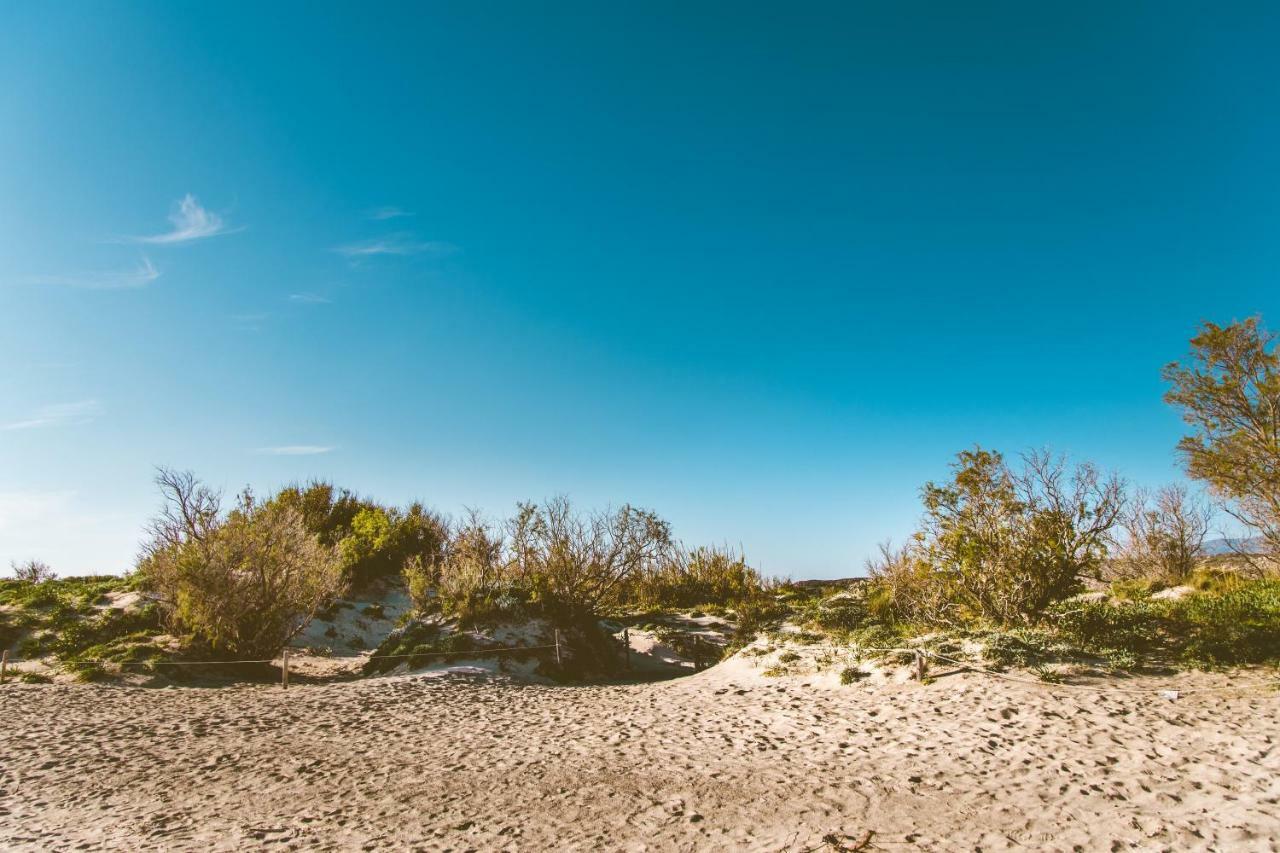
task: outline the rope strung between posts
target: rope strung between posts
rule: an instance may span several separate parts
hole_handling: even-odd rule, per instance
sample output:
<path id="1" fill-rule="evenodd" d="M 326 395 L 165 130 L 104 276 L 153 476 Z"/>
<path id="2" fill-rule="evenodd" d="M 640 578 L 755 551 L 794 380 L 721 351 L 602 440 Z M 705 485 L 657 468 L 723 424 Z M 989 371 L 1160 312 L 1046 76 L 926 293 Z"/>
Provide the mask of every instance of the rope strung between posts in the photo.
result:
<path id="1" fill-rule="evenodd" d="M 1280 686 L 1280 679 L 1270 679 L 1250 682 L 1235 686 L 1176 688 L 1131 688 L 1120 686 L 1094 685 L 1090 684 L 1050 683 L 1037 678 L 1020 677 L 983 667 L 968 661 L 958 660 L 926 649 L 901 647 L 891 648 L 856 646 L 802 646 L 802 648 L 859 654 L 865 652 L 906 653 L 944 662 L 993 677 L 1013 682 L 1029 684 L 1049 689 L 1062 688 L 1089 691 L 1097 693 L 1122 693 L 1140 695 L 1158 695 L 1169 692 L 1184 694 L 1229 692 L 1276 686 Z"/>
<path id="2" fill-rule="evenodd" d="M 961 661 L 932 652 L 921 650 L 925 656 L 929 657 L 994 677 L 1010 681 L 1031 684 L 1051 689 L 1062 688 L 1091 691 L 1101 693 L 1121 693 L 1151 695 L 1166 692 L 1164 688 L 1131 688 L 1100 685 L 1061 683 L 1048 683 L 1038 679 L 1015 676 L 981 667 L 969 662 Z M 1214 687 L 1168 688 L 1167 691 L 1181 694 L 1227 692 L 1280 685 L 1280 678 L 1250 682 L 1235 686 Z"/>
<path id="3" fill-rule="evenodd" d="M 540 646 L 507 647 L 480 649 L 465 651 L 449 651 L 397 654 L 373 654 L 361 660 L 436 657 L 440 656 L 482 658 L 496 654 L 525 652 L 556 649 L 556 645 L 544 645 Z M 150 661 L 114 661 L 106 659 L 89 659 L 76 661 L 75 663 L 127 666 L 182 666 L 244 664 L 273 664 L 277 659 L 251 659 L 183 661 L 160 660 Z M 41 659 L 7 659 L 8 664 L 39 663 Z"/>

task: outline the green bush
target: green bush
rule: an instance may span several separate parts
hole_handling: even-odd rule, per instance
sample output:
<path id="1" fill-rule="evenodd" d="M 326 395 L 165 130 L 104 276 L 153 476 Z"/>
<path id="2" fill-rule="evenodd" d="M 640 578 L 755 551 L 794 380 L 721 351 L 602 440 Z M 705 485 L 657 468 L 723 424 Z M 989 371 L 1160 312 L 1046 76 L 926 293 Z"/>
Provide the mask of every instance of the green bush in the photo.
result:
<path id="1" fill-rule="evenodd" d="M 1034 622 L 1050 605 L 1080 591 L 1083 579 L 1097 574 L 1104 561 L 1111 532 L 1119 517 L 1123 502 L 1122 483 L 1086 463 L 1069 470 L 1065 460 L 1042 453 L 1028 453 L 1018 470 L 1008 465 L 1000 453 L 977 449 L 958 453 L 951 480 L 943 484 L 927 483 L 922 491 L 925 513 L 921 528 L 903 549 L 883 548 L 881 557 L 869 565 L 870 573 L 887 593 L 887 601 L 895 618 L 947 627 L 979 621 L 1001 624 L 1025 625 Z"/>
<path id="2" fill-rule="evenodd" d="M 866 584 L 821 601 L 818 607 L 813 610 L 809 623 L 818 628 L 831 632 L 850 632 L 863 627 L 872 619 L 866 599 Z"/>
<path id="3" fill-rule="evenodd" d="M 166 499 L 166 507 L 152 525 L 153 535 L 138 566 L 141 579 L 160 601 L 167 626 L 190 645 L 227 658 L 270 658 L 340 592 L 344 584 L 342 566 L 334 551 L 307 529 L 300 511 L 279 501 L 258 502 L 247 489 L 230 513 L 222 514 L 219 495 L 201 484 L 190 474 L 162 470 L 157 480 Z"/>
<path id="4" fill-rule="evenodd" d="M 1196 594 L 1179 599 L 1108 602 L 1063 602 L 1050 613 L 1048 623 L 1058 633 L 1090 652 L 1108 656 L 1126 652 L 1140 658 L 1153 656 L 1198 666 L 1212 666 L 1261 663 L 1280 660 L 1280 579 L 1242 580 L 1215 592 Z"/>
<path id="5" fill-rule="evenodd" d="M 867 673 L 856 667 L 846 667 L 841 671 L 840 678 L 841 685 L 849 685 L 867 677 Z"/>
<path id="6" fill-rule="evenodd" d="M 324 546 L 337 548 L 342 558 L 345 579 L 358 589 L 376 580 L 397 577 L 408 561 L 417 559 L 423 565 L 434 566 L 442 559 L 448 536 L 447 526 L 442 518 L 419 503 L 412 504 L 406 509 L 385 506 L 344 489 L 338 490 L 328 482 L 312 482 L 304 486 L 293 486 L 283 489 L 270 499 L 269 503 L 294 510 L 301 516 L 306 527 Z"/>
<path id="7" fill-rule="evenodd" d="M 624 603 L 645 608 L 697 608 L 708 612 L 712 609 L 730 607 L 766 595 L 774 585 L 749 565 L 742 554 L 726 548 L 700 547 L 689 551 L 677 547 L 628 580 L 620 598 Z"/>

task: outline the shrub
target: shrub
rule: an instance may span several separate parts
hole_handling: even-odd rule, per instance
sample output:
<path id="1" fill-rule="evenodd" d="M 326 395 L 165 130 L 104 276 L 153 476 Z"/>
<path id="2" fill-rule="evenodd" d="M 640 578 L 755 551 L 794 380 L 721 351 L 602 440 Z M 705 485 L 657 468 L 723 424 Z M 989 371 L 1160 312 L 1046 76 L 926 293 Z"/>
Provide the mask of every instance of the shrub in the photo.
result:
<path id="1" fill-rule="evenodd" d="M 627 587 L 647 568 L 669 553 L 672 546 L 669 524 L 652 512 L 627 505 L 617 510 L 585 514 L 576 514 L 567 498 L 554 498 L 541 507 L 531 503 L 521 504 L 508 526 L 510 541 L 510 569 L 515 578 L 530 585 L 538 596 L 574 614 L 601 614 L 615 609 L 624 600 Z"/>
<path id="2" fill-rule="evenodd" d="M 1123 503 L 1123 486 L 1116 477 L 1104 477 L 1088 463 L 1069 470 L 1065 460 L 1042 453 L 1025 454 L 1021 469 L 1010 468 L 1000 454 L 977 448 L 959 453 L 950 483 L 926 484 L 923 490 L 925 516 L 922 530 L 899 552 L 884 547 L 880 560 L 870 566 L 872 576 L 882 585 L 895 618 L 947 626 L 982 620 L 1003 624 L 1030 624 L 1052 603 L 1079 591 L 1084 577 L 1097 574 Z"/>
<path id="3" fill-rule="evenodd" d="M 730 650 L 740 649 L 750 643 L 759 634 L 779 626 L 790 613 L 790 609 L 784 604 L 767 596 L 740 603 L 736 611 L 737 622 L 732 641 L 729 646 Z"/>
<path id="4" fill-rule="evenodd" d="M 1210 666 L 1261 663 L 1280 659 L 1280 579 L 1244 581 L 1218 592 L 1203 593 L 1180 599 L 1119 602 L 1064 602 L 1051 612 L 1049 622 L 1054 631 L 1091 652 L 1111 657 L 1121 653 L 1133 655 L 1135 660 L 1145 656 L 1158 655 L 1198 666 Z"/>
<path id="5" fill-rule="evenodd" d="M 1126 534 L 1125 541 L 1116 558 L 1107 565 L 1107 574 L 1115 578 L 1148 580 L 1171 585 L 1180 583 L 1193 572 L 1210 525 L 1212 514 L 1205 502 L 1194 498 L 1183 485 L 1169 485 L 1152 495 L 1139 491 L 1123 514 L 1123 526 Z"/>
<path id="6" fill-rule="evenodd" d="M 20 563 L 15 561 L 11 562 L 11 566 L 15 579 L 29 583 L 38 584 L 57 576 L 48 565 L 40 560 L 30 559 Z"/>
<path id="7" fill-rule="evenodd" d="M 191 475 L 162 470 L 158 480 L 166 499 L 165 509 L 152 525 L 153 536 L 138 567 L 146 585 L 156 593 L 171 631 L 217 655 L 246 658 L 271 657 L 342 589 L 342 566 L 332 549 L 323 545 L 307 529 L 298 510 L 279 502 L 258 503 L 246 489 L 235 508 L 223 518 L 217 494 L 204 487 Z"/>
<path id="8" fill-rule="evenodd" d="M 428 567 L 420 556 L 415 556 L 407 560 L 402 570 L 401 574 L 412 608 L 416 614 L 426 614 L 432 612 L 441 606 L 436 592 L 434 572 Z"/>
<path id="9" fill-rule="evenodd" d="M 867 601 L 868 585 L 860 584 L 846 591 L 820 601 L 817 606 L 810 614 L 808 622 L 816 627 L 828 632 L 846 633 L 863 627 L 873 620 Z"/>
<path id="10" fill-rule="evenodd" d="M 981 635 L 983 646 L 983 658 L 994 667 L 1001 669 L 1013 666 L 1024 667 L 1032 667 L 1039 666 L 1042 660 L 1050 654 L 1045 638 L 1035 631 L 1003 631 L 989 632 Z"/>
<path id="11" fill-rule="evenodd" d="M 512 572 L 506 561 L 506 542 L 501 532 L 473 510 L 452 534 L 444 559 L 439 568 L 437 580 L 440 606 L 444 613 L 471 622 L 496 613 L 497 601 L 505 592 L 514 596 Z"/>
<path id="12" fill-rule="evenodd" d="M 448 535 L 447 526 L 442 518 L 419 503 L 412 504 L 405 510 L 384 506 L 345 490 L 337 490 L 327 482 L 313 482 L 305 486 L 293 486 L 283 489 L 269 501 L 295 510 L 302 516 L 305 526 L 323 545 L 337 547 L 342 558 L 346 579 L 358 588 L 376 580 L 396 577 L 408 561 L 415 559 L 428 566 L 436 565 L 442 558 Z"/>
<path id="13" fill-rule="evenodd" d="M 658 559 L 635 574 L 620 597 L 627 602 L 641 607 L 682 608 L 731 606 L 766 594 L 773 584 L 748 565 L 743 555 L 727 548 L 701 547 L 688 551 L 675 545 Z"/>
<path id="14" fill-rule="evenodd" d="M 856 667 L 846 667 L 841 671 L 840 678 L 841 685 L 849 685 L 867 677 L 867 673 Z"/>

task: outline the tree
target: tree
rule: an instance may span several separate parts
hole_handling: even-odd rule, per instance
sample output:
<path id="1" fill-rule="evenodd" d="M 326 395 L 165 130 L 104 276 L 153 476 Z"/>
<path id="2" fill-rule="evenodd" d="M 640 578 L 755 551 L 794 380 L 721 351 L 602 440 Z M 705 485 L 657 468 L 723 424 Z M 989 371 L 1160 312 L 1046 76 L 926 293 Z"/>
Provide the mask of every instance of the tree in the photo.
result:
<path id="1" fill-rule="evenodd" d="M 1212 519 L 1212 510 L 1203 500 L 1194 496 L 1181 483 L 1163 487 L 1153 494 L 1140 490 L 1123 513 L 1122 522 L 1126 535 L 1124 544 L 1110 567 L 1112 576 L 1127 578 L 1145 578 L 1171 584 L 1181 582 L 1194 570 Z"/>
<path id="2" fill-rule="evenodd" d="M 343 585 L 342 566 L 333 548 L 323 545 L 308 529 L 299 510 L 277 501 L 259 502 L 246 489 L 231 512 L 222 515 L 219 495 L 201 484 L 191 473 L 161 469 L 157 479 L 166 503 L 153 524 L 138 567 L 144 584 L 155 593 L 171 631 L 216 654 L 242 658 L 271 657 L 309 622 L 316 612 L 340 593 Z"/>
<path id="3" fill-rule="evenodd" d="M 56 577 L 56 573 L 45 562 L 35 559 L 31 559 L 19 563 L 15 561 L 11 561 L 11 568 L 17 580 L 33 583 L 41 583 Z"/>
<path id="4" fill-rule="evenodd" d="M 1280 354 L 1275 346 L 1276 335 L 1263 328 L 1257 316 L 1224 327 L 1206 322 L 1191 342 L 1191 351 L 1183 363 L 1173 362 L 1164 367 L 1163 377 L 1171 386 L 1164 400 L 1179 408 L 1192 433 L 1179 440 L 1178 449 L 1189 475 L 1206 483 L 1211 493 L 1220 500 L 1223 509 L 1262 538 L 1271 561 L 1280 557 Z M 1253 555 L 1243 556 L 1256 566 Z"/>
<path id="5" fill-rule="evenodd" d="M 714 604 L 734 606 L 744 601 L 763 596 L 773 583 L 748 564 L 744 554 L 728 547 L 702 546 L 687 550 L 683 545 L 674 544 L 658 559 L 652 561 L 626 585 L 625 596 L 627 603 L 648 607 L 693 607 L 705 604 Z"/>
<path id="6" fill-rule="evenodd" d="M 574 612 L 597 615 L 617 603 L 627 583 L 668 553 L 672 545 L 670 525 L 652 512 L 625 505 L 617 510 L 578 515 L 566 498 L 558 497 L 540 507 L 532 503 L 520 504 L 516 515 L 507 526 L 515 575 L 531 584 L 540 595 Z"/>
<path id="7" fill-rule="evenodd" d="M 1084 578 L 1098 574 L 1123 503 L 1123 483 L 1115 476 L 1105 477 L 1088 462 L 1069 469 L 1065 459 L 1043 452 L 1025 454 L 1020 471 L 1010 468 L 999 453 L 977 448 L 959 453 L 949 484 L 927 483 L 922 493 L 925 510 L 923 527 L 912 546 L 900 553 L 885 553 L 881 573 L 901 578 L 903 587 L 928 607 L 915 618 L 938 621 L 976 617 L 1002 623 L 1025 622 L 1034 619 L 1049 605 L 1078 591 Z"/>
<path id="8" fill-rule="evenodd" d="M 442 607 L 454 615 L 478 614 L 490 610 L 496 599 L 524 580 L 514 576 L 502 531 L 486 520 L 478 510 L 469 509 L 465 518 L 457 525 L 448 543 L 447 551 L 436 572 L 439 599 Z M 406 573 L 406 582 L 412 584 L 414 580 L 412 573 Z"/>
<path id="9" fill-rule="evenodd" d="M 448 537 L 447 525 L 439 515 L 414 502 L 405 510 L 381 505 L 345 489 L 337 490 L 330 482 L 314 481 L 304 487 L 295 485 L 285 488 L 271 498 L 271 502 L 283 504 L 300 512 L 308 529 L 325 545 L 338 546 L 348 580 L 358 587 L 383 578 L 394 578 L 415 558 L 426 567 L 439 565 Z"/>

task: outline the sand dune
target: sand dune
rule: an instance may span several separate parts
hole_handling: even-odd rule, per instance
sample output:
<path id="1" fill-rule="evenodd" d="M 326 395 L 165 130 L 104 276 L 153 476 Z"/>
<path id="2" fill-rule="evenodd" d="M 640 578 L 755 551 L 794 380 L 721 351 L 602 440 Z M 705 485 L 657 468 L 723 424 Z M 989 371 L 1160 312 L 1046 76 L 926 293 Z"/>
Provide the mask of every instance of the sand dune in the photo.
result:
<path id="1" fill-rule="evenodd" d="M 1275 850 L 1280 828 L 1280 695 L 1187 693 L 1174 702 L 1155 695 L 1091 693 L 957 673 L 930 684 L 830 687 L 800 678 L 765 679 L 737 658 L 698 675 L 670 682 L 630 686 L 550 687 L 463 676 L 408 676 L 311 686 L 142 689 L 113 686 L 7 685 L 0 691 L 0 847 L 7 849 L 234 849 L 264 845 L 294 849 L 817 850 L 864 844 L 864 849 L 1160 849 Z M 1129 682 L 1128 686 L 1203 688 L 1227 683 L 1224 676 L 1197 674 Z"/>

